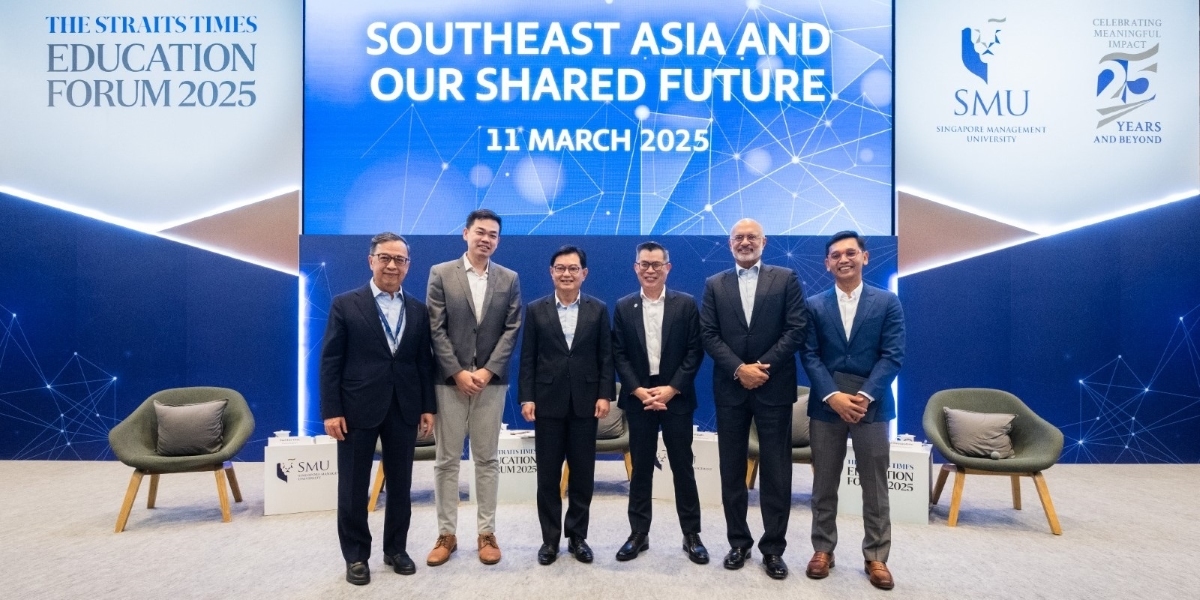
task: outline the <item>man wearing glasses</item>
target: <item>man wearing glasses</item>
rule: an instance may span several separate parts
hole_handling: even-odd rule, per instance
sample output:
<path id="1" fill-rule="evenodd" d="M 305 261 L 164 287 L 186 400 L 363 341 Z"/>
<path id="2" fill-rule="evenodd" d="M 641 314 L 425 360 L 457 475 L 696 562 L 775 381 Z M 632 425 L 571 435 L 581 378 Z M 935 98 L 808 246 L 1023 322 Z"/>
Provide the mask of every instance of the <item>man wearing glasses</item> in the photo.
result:
<path id="1" fill-rule="evenodd" d="M 736 222 L 730 232 L 729 244 L 736 267 L 707 278 L 700 319 L 704 347 L 713 360 L 713 389 L 717 420 L 719 461 L 728 540 L 731 548 L 724 560 L 725 569 L 740 569 L 751 554 L 753 539 L 747 523 L 747 491 L 746 476 L 749 434 L 752 418 L 759 434 L 761 482 L 760 503 L 765 533 L 758 542 L 765 572 L 773 579 L 785 579 L 789 572 L 782 558 L 791 505 L 791 430 L 792 404 L 796 402 L 797 371 L 795 353 L 804 341 L 807 315 L 800 283 L 791 269 L 763 264 L 761 259 L 766 240 L 761 225 L 750 218 Z"/>
<path id="2" fill-rule="evenodd" d="M 565 529 L 569 551 L 579 562 L 592 563 L 593 553 L 586 541 L 594 482 L 596 434 L 599 419 L 607 416 L 615 390 L 611 330 L 606 305 L 597 298 L 581 294 L 580 288 L 588 273 L 586 253 L 580 248 L 568 245 L 557 250 L 551 258 L 549 272 L 554 284 L 554 294 L 533 301 L 527 306 L 521 352 L 518 393 L 524 418 L 534 423 L 537 470 L 537 506 L 543 542 L 537 554 L 539 565 L 549 565 L 557 559 L 560 538 Z M 568 466 L 568 505 L 564 524 L 559 486 L 564 457 Z"/>
<path id="3" fill-rule="evenodd" d="M 489 209 L 479 209 L 468 214 L 462 236 L 468 246 L 462 258 L 435 265 L 430 271 L 427 293 L 433 347 L 438 366 L 437 402 L 438 412 L 436 439 L 435 490 L 439 536 L 426 561 L 429 566 L 445 564 L 457 547 L 456 531 L 459 496 L 459 470 L 464 440 L 469 435 L 474 464 L 477 498 L 478 559 L 489 566 L 502 560 L 495 534 L 495 518 L 499 478 L 498 441 L 508 387 L 508 367 L 521 321 L 521 298 L 518 274 L 490 260 L 500 241 L 501 217 Z"/>
<path id="4" fill-rule="evenodd" d="M 363 585 L 370 583 L 369 559 L 372 545 L 367 512 L 370 477 L 377 439 L 382 443 L 382 458 L 387 467 L 388 490 L 383 539 L 384 563 L 403 575 L 415 574 L 415 566 L 405 550 L 411 515 L 410 490 L 414 444 L 419 431 L 426 435 L 433 429 L 436 410 L 429 321 L 425 305 L 401 290 L 410 265 L 408 242 L 394 233 L 382 233 L 372 238 L 368 260 L 373 276 L 367 285 L 333 298 L 323 342 L 320 372 L 321 411 L 326 433 L 338 440 L 338 534 L 346 566 L 346 579 L 350 584 Z"/>
<path id="5" fill-rule="evenodd" d="M 886 563 L 890 552 L 891 532 L 887 474 L 890 450 L 888 422 L 896 416 L 891 385 L 900 370 L 904 354 L 905 332 L 903 312 L 896 294 L 863 283 L 863 268 L 869 261 L 865 238 L 852 230 L 835 233 L 826 244 L 825 268 L 834 275 L 835 285 L 828 291 L 806 299 L 813 322 L 800 358 L 812 384 L 809 407 L 814 476 L 811 538 L 815 552 L 806 569 L 808 578 L 823 579 L 834 565 L 834 549 L 837 543 L 837 504 L 847 439 L 852 440 L 863 499 L 864 540 L 862 550 L 870 583 L 879 589 L 892 589 L 895 583 Z"/>
<path id="6" fill-rule="evenodd" d="M 692 295 L 665 288 L 671 267 L 668 251 L 657 242 L 649 241 L 637 245 L 634 267 L 641 290 L 619 299 L 614 312 L 614 360 L 623 388 L 618 403 L 628 418 L 632 467 L 628 511 L 631 535 L 615 556 L 618 561 L 630 561 L 649 548 L 648 534 L 651 522 L 651 492 L 658 436 L 660 428 L 673 474 L 676 508 L 683 535 L 683 549 L 693 563 L 708 564 L 709 556 L 700 539 L 700 506 L 693 468 L 693 416 L 696 405 L 694 380 L 703 358 L 698 310 Z"/>

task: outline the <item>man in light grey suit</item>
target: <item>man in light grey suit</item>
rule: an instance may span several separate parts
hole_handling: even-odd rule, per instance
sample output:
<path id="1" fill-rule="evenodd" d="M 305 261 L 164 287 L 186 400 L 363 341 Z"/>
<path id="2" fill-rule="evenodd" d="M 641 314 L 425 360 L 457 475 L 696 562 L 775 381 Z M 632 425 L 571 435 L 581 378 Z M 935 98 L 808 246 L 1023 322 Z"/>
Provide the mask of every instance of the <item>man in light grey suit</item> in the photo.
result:
<path id="1" fill-rule="evenodd" d="M 502 556 L 494 533 L 499 471 L 497 448 L 508 385 L 508 366 L 521 322 L 521 298 L 518 274 L 490 260 L 500 241 L 501 218 L 491 210 L 479 209 L 469 214 L 462 235 L 468 246 L 463 257 L 431 267 L 427 292 L 433 352 L 438 368 L 435 391 L 440 415 L 436 425 L 435 493 L 439 535 L 426 563 L 433 567 L 445 563 L 457 548 L 456 528 L 459 497 L 459 469 L 465 436 L 469 436 L 474 463 L 478 505 L 477 522 L 479 559 L 485 564 L 497 564 Z"/>
<path id="2" fill-rule="evenodd" d="M 802 363 L 812 385 L 808 410 L 814 471 L 811 537 L 815 552 L 806 569 L 807 576 L 818 580 L 827 576 L 834 563 L 838 493 L 848 437 L 852 440 L 863 500 L 864 538 L 862 549 L 871 585 L 881 589 L 892 589 L 895 583 L 886 565 L 890 550 L 890 511 L 887 476 L 890 448 L 888 422 L 896 416 L 891 385 L 901 368 L 905 338 L 903 310 L 895 294 L 863 283 L 862 269 L 869 259 L 865 239 L 854 231 L 844 231 L 833 235 L 826 245 L 825 267 L 835 276 L 834 288 L 806 299 L 813 324 L 801 353 Z"/>

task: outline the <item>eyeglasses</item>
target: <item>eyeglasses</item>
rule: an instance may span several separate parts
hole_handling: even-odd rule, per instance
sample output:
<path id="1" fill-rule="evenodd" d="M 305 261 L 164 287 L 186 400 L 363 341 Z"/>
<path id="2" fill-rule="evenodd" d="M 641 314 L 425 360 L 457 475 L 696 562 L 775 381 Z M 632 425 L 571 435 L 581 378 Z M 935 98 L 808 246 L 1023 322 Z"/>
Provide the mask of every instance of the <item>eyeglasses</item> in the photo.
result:
<path id="1" fill-rule="evenodd" d="M 753 243 L 759 241 L 763 236 L 756 234 L 738 234 L 730 237 L 731 241 L 738 243 L 740 243 L 744 241 Z"/>
<path id="2" fill-rule="evenodd" d="M 662 270 L 669 263 L 661 262 L 648 262 L 644 261 L 635 263 L 635 264 L 640 270 L 647 271 L 653 270 L 658 271 Z"/>
<path id="3" fill-rule="evenodd" d="M 385 265 L 394 262 L 397 267 L 403 267 L 410 263 L 410 259 L 408 257 L 400 256 L 394 256 L 386 254 L 373 254 L 374 257 Z"/>
<path id="4" fill-rule="evenodd" d="M 560 274 L 569 273 L 573 275 L 579 274 L 583 269 L 578 265 L 567 265 L 557 264 L 552 266 L 553 273 Z"/>
<path id="5" fill-rule="evenodd" d="M 828 255 L 829 260 L 837 261 L 843 258 L 854 260 L 853 259 L 860 255 L 860 251 L 855 249 L 850 249 L 843 252 L 834 251 Z"/>

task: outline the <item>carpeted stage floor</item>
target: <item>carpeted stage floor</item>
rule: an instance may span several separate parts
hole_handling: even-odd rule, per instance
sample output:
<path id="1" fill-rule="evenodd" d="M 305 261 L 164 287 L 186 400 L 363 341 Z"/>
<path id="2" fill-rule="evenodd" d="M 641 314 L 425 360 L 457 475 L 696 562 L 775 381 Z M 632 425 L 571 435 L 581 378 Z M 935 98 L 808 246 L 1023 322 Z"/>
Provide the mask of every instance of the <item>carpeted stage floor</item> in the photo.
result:
<path id="1" fill-rule="evenodd" d="M 671 503 L 656 501 L 650 551 L 632 562 L 617 563 L 613 555 L 627 535 L 625 470 L 620 462 L 599 462 L 589 541 L 596 553 L 596 563 L 583 565 L 564 553 L 552 567 L 538 566 L 535 555 L 540 539 L 534 505 L 500 505 L 497 535 L 505 557 L 498 566 L 484 566 L 474 557 L 475 506 L 464 502 L 460 510 L 460 549 L 447 564 L 431 569 L 423 561 L 436 536 L 431 463 L 418 463 L 414 476 L 414 517 L 408 547 L 419 567 L 416 576 L 398 576 L 382 566 L 378 537 L 383 521 L 382 509 L 370 517 L 376 536 L 371 585 L 359 589 L 344 582 L 333 511 L 266 517 L 262 514 L 262 463 L 235 463 L 246 502 L 234 505 L 232 523 L 222 523 L 211 473 L 162 476 L 156 510 L 145 509 L 146 478 L 125 533 L 113 534 L 113 525 L 132 470 L 117 462 L 58 462 L 0 461 L 0 596 L 7 598 L 514 598 L 604 598 L 673 599 L 761 597 L 816 598 L 1194 598 L 1200 529 L 1200 465 L 1058 465 L 1046 475 L 1065 534 L 1052 536 L 1030 480 L 1023 480 L 1023 511 L 1012 510 L 1006 478 L 968 477 L 958 528 L 946 527 L 950 485 L 931 514 L 930 525 L 894 525 L 891 567 L 898 586 L 891 593 L 872 589 L 861 569 L 861 521 L 856 517 L 840 517 L 841 542 L 832 576 L 817 582 L 804 577 L 803 568 L 811 552 L 809 537 L 811 473 L 803 464 L 795 468 L 792 514 L 785 557 L 793 574 L 785 581 L 770 580 L 757 559 L 740 571 L 725 571 L 719 562 L 727 548 L 720 506 L 704 507 L 702 536 L 715 560 L 705 567 L 690 563 L 680 549 L 678 523 Z M 751 492 L 750 522 L 757 535 L 761 529 L 756 491 Z"/>

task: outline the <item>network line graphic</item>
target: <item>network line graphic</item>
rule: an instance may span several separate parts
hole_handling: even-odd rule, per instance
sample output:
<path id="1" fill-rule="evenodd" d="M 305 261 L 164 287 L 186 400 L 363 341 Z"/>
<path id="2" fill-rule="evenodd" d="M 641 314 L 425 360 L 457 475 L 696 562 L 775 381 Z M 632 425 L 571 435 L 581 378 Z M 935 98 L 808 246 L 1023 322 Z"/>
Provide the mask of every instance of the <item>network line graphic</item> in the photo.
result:
<path id="1" fill-rule="evenodd" d="M 1200 410 L 1200 305 L 1179 318 L 1154 367 L 1147 372 L 1138 372 L 1122 354 L 1079 380 L 1079 421 L 1061 427 L 1067 437 L 1061 462 L 1097 463 L 1102 462 L 1170 463 L 1188 462 L 1174 450 L 1181 426 L 1195 435 Z"/>
<path id="2" fill-rule="evenodd" d="M 116 416 L 117 378 L 84 356 L 74 353 L 54 369 L 44 368 L 33 344 L 25 333 L 18 314 L 0 304 L 0 419 L 5 425 L 4 459 L 60 459 L 100 460 L 112 458 L 108 442 L 108 431 L 120 421 Z"/>

